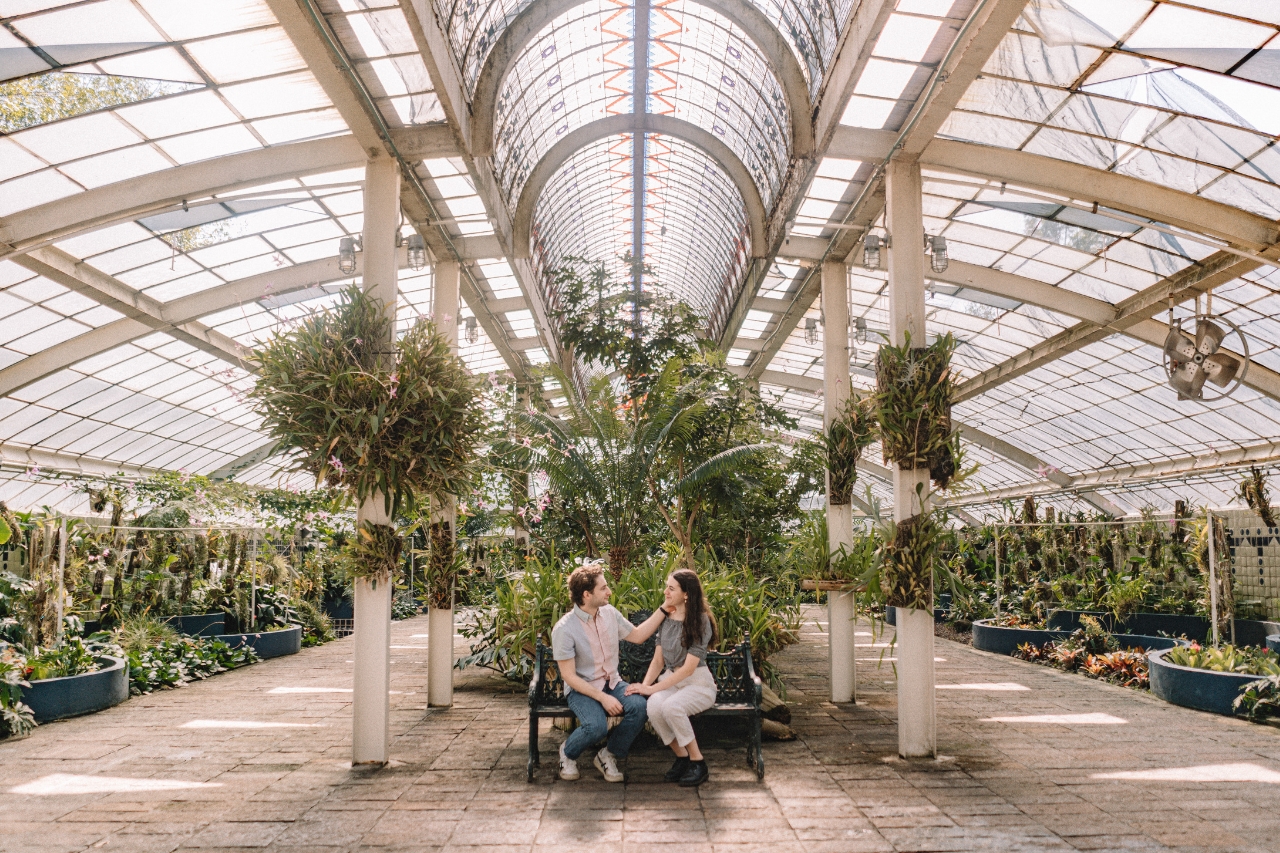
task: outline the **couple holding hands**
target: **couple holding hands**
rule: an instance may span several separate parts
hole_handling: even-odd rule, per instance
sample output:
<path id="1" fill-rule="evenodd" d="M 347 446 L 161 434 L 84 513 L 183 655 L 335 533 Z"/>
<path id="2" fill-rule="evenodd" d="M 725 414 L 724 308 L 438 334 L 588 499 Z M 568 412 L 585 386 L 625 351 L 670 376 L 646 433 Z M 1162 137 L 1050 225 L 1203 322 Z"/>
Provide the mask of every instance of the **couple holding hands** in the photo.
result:
<path id="1" fill-rule="evenodd" d="M 676 570 L 666 580 L 663 606 L 637 627 L 608 602 L 612 594 L 602 564 L 588 564 L 574 570 L 567 581 L 574 608 L 557 622 L 552 631 L 552 650 L 565 686 L 566 701 L 580 723 L 559 748 L 559 777 L 567 781 L 579 778 L 577 758 L 607 736 L 607 744 L 596 753 L 593 764 L 608 782 L 624 781 L 616 761 L 625 758 L 647 719 L 663 742 L 669 745 L 677 758 L 664 779 L 691 788 L 708 780 L 708 769 L 688 718 L 713 706 L 716 696 L 716 682 L 705 661 L 709 649 L 715 646 L 717 630 L 697 575 L 691 570 Z M 641 684 L 627 684 L 619 674 L 619 641 L 642 643 L 657 632 L 656 653 Z M 620 722 L 610 731 L 607 717 L 621 717 Z"/>

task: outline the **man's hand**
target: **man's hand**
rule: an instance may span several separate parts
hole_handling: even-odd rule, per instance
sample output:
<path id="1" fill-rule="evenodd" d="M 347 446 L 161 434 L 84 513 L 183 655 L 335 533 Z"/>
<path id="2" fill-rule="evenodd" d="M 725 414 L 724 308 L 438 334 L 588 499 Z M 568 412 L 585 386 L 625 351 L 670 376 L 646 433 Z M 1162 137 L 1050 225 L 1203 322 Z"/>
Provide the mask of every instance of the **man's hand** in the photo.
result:
<path id="1" fill-rule="evenodd" d="M 647 685 L 635 683 L 630 683 L 625 690 L 625 695 L 637 695 L 648 696 L 652 695 L 655 689 L 652 685 Z"/>
<path id="2" fill-rule="evenodd" d="M 623 706 L 619 700 L 613 696 L 607 693 L 603 693 L 600 702 L 607 715 L 612 716 L 622 716 L 624 712 Z"/>

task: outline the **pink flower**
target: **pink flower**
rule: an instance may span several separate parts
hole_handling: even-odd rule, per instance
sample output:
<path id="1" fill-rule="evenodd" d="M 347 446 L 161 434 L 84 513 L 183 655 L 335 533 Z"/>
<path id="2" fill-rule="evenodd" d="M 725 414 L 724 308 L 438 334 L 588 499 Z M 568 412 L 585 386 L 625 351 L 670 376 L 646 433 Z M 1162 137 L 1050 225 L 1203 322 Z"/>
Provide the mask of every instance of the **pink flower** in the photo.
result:
<path id="1" fill-rule="evenodd" d="M 516 510 L 517 515 L 523 519 L 526 514 L 526 507 L 521 507 Z"/>
<path id="2" fill-rule="evenodd" d="M 541 521 L 541 515 L 534 515 L 531 520 L 535 523 L 540 523 Z"/>
<path id="3" fill-rule="evenodd" d="M 344 464 L 335 456 L 331 456 L 329 462 L 330 464 L 339 475 L 345 474 L 346 470 Z"/>

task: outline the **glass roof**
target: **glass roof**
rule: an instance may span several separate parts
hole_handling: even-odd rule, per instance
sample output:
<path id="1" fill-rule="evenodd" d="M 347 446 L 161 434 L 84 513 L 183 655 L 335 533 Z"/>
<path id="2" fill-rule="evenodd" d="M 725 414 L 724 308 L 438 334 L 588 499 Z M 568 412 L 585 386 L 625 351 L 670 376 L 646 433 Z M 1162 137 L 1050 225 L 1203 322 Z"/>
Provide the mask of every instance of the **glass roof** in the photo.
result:
<path id="1" fill-rule="evenodd" d="M 281 175 L 71 229 L 49 245 L 114 289 L 116 299 L 44 278 L 21 256 L 0 258 L 0 501 L 76 506 L 82 497 L 27 471 L 40 452 L 96 465 L 216 471 L 266 442 L 243 396 L 254 380 L 231 354 L 332 299 L 347 280 L 317 273 L 363 225 L 363 169 L 327 168 L 318 173 Z M 265 0 L 17 0 L 0 7 L 0 229 L 42 205 L 70 204 L 84 192 L 235 155 L 352 133 Z M 714 135 L 742 162 L 769 215 L 796 199 L 791 235 L 834 238 L 879 164 L 821 155 L 813 179 L 796 186 L 789 106 L 771 60 L 738 25 L 696 0 L 640 3 L 625 0 L 591 0 L 562 10 L 513 60 L 499 92 L 491 166 L 495 193 L 466 151 L 411 163 L 449 239 L 478 241 L 463 269 L 504 339 L 493 341 L 465 307 L 462 357 L 477 374 L 504 369 L 502 351 L 525 363 L 545 363 L 524 263 L 507 260 L 495 240 L 496 203 L 513 207 L 537 162 L 566 134 L 609 115 L 672 115 Z M 1279 219 L 1280 11 L 1255 0 L 1031 0 L 941 127 L 940 137 L 990 149 L 1018 150 L 1143 180 L 1274 220 Z M 784 328 L 784 312 L 818 274 L 817 254 L 786 245 L 748 278 L 753 252 L 742 190 L 712 155 L 686 140 L 644 129 L 640 119 L 626 131 L 583 143 L 548 179 L 533 210 L 533 270 L 541 273 L 571 254 L 613 260 L 638 253 L 652 270 L 643 285 L 685 299 L 721 330 L 745 281 L 760 282 L 726 358 L 732 366 L 762 373 L 761 389 L 798 417 L 797 439 L 822 428 L 822 317 L 817 303 Z M 1031 456 L 1031 467 L 966 442 L 981 467 L 975 490 L 953 499 L 979 514 L 995 511 L 1002 496 L 1032 489 L 1061 509 L 1088 509 L 1080 494 L 1051 494 L 1064 474 L 1128 511 L 1182 499 L 1230 505 L 1237 475 L 1204 466 L 1252 454 L 1272 465 L 1280 402 L 1248 386 L 1219 403 L 1179 402 L 1168 388 L 1158 347 L 1118 332 L 1020 374 L 989 380 L 955 407 L 955 418 Z M 923 203 L 926 233 L 946 236 L 951 262 L 989 268 L 1110 307 L 1223 250 L 1219 239 L 1041 188 L 926 166 Z M 315 0 L 383 123 L 396 130 L 447 121 L 414 27 L 397 0 Z M 970 0 L 899 0 L 880 31 L 868 34 L 868 61 L 840 118 L 845 127 L 900 131 L 975 3 Z M 954 364 L 963 383 L 1075 327 L 1080 320 L 1023 300 L 1045 296 L 930 280 L 928 331 L 959 338 Z M 837 52 L 854 0 L 752 0 L 792 49 L 819 110 Z M 1240 326 L 1257 372 L 1280 370 L 1280 271 L 1268 263 L 1213 288 L 1212 311 Z M 468 94 L 497 38 L 530 0 L 434 0 Z M 855 388 L 870 389 L 875 349 L 887 324 L 886 275 L 854 266 L 850 273 L 850 319 L 861 322 L 851 366 Z M 430 311 L 433 276 L 403 269 L 399 321 Z M 237 475 L 245 482 L 274 482 L 282 463 L 273 458 Z M 862 479 L 887 506 L 890 490 L 869 473 Z M 166 319 L 122 313 L 129 300 Z"/>

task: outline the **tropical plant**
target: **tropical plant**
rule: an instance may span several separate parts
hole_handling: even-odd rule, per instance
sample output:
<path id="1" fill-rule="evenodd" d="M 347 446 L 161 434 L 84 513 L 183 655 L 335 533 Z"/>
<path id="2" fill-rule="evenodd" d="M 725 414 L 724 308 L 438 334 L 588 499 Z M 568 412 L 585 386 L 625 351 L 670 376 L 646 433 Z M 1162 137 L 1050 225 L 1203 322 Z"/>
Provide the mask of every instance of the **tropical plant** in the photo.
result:
<path id="1" fill-rule="evenodd" d="M 1165 660 L 1179 666 L 1223 672 L 1263 676 L 1280 676 L 1280 657 L 1270 650 L 1247 647 L 1239 647 L 1227 644 L 1217 647 L 1203 647 L 1194 642 L 1191 646 L 1174 648 L 1165 654 Z"/>
<path id="2" fill-rule="evenodd" d="M 31 686 L 24 676 L 25 660 L 11 647 L 0 647 L 0 739 L 12 736 L 22 736 L 30 732 L 36 725 L 32 709 L 22 702 L 22 688 Z"/>
<path id="3" fill-rule="evenodd" d="M 957 343 L 948 332 L 926 347 L 913 347 L 909 334 L 901 346 L 882 345 L 877 353 L 875 405 L 885 459 L 905 469 L 929 468 L 931 479 L 941 488 L 947 488 L 959 470 L 958 437 L 952 430 L 951 403 L 955 388 L 949 361 Z"/>
<path id="4" fill-rule="evenodd" d="M 1265 678 L 1248 683 L 1233 701 L 1233 709 L 1236 714 L 1242 715 L 1251 720 L 1258 721 L 1268 717 L 1280 717 L 1280 675 L 1270 675 Z"/>
<path id="5" fill-rule="evenodd" d="M 863 450 L 876 440 L 877 412 L 875 395 L 851 393 L 843 410 L 835 417 L 822 437 L 825 450 L 829 480 L 829 498 L 832 505 L 842 506 L 851 503 L 853 487 L 857 479 L 857 463 Z"/>
<path id="6" fill-rule="evenodd" d="M 479 386 L 431 320 L 420 318 L 392 344 L 393 321 L 382 302 L 353 285 L 343 292 L 336 307 L 309 315 L 260 346 L 253 357 L 260 374 L 252 393 L 266 432 L 296 455 L 296 468 L 313 474 L 319 482 L 344 490 L 357 504 L 381 494 L 389 515 L 410 510 L 426 498 L 441 498 L 469 488 L 485 420 L 478 403 Z M 366 568 L 351 566 L 362 577 L 386 571 L 386 560 L 371 560 Z M 392 535 L 376 537 L 379 543 L 388 544 Z"/>
<path id="7" fill-rule="evenodd" d="M 1249 472 L 1242 481 L 1238 490 L 1238 496 L 1245 500 L 1248 506 L 1262 517 L 1264 526 L 1269 527 L 1279 526 L 1272 508 L 1264 474 L 1257 466 L 1251 466 Z"/>

